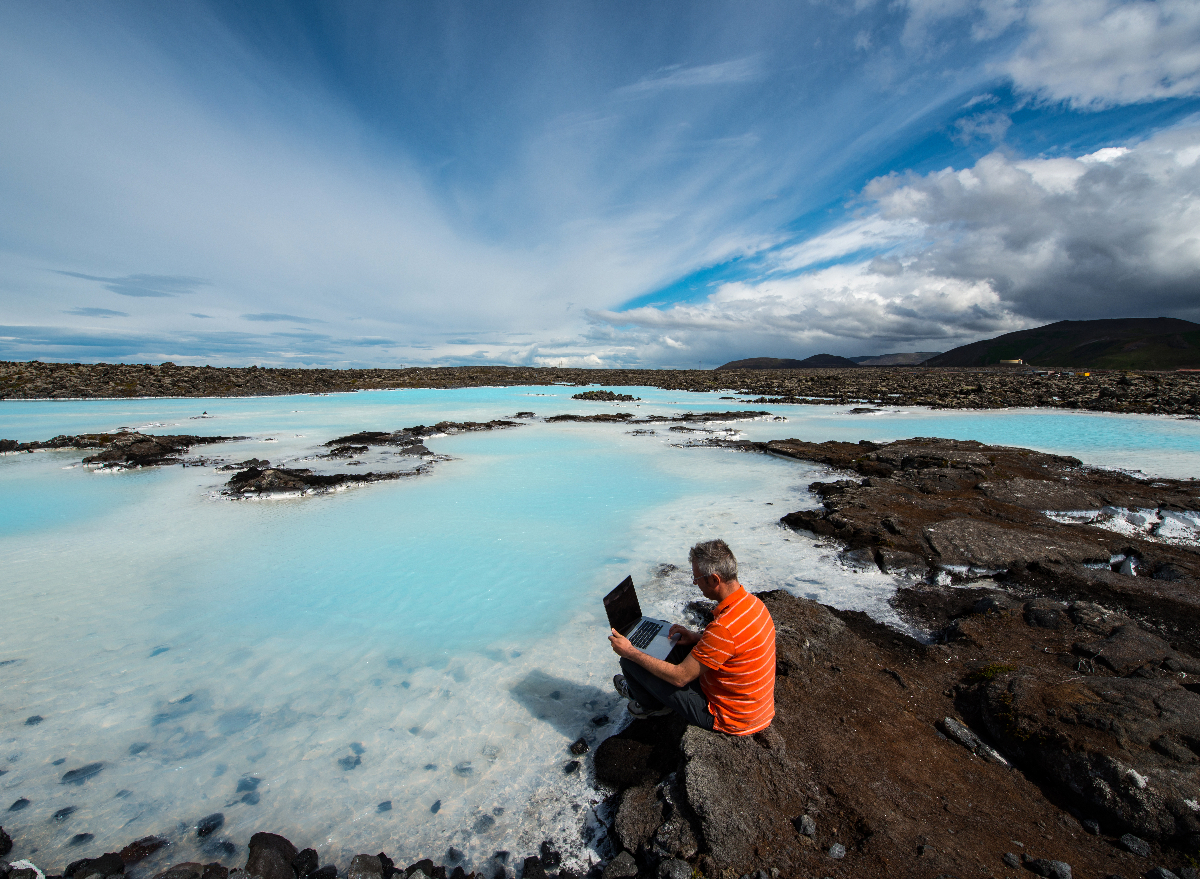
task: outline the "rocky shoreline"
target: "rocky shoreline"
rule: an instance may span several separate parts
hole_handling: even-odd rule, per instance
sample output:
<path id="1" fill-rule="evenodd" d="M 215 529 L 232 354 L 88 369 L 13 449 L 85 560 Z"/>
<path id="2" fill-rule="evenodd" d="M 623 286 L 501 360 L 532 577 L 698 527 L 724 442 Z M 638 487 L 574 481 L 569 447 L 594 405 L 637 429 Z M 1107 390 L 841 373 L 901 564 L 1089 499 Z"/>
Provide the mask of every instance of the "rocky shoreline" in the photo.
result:
<path id="1" fill-rule="evenodd" d="M 592 879 L 778 879 L 782 877 L 1150 876 L 1195 879 L 1200 861 L 1200 483 L 1087 468 L 1074 458 L 964 441 L 919 438 L 890 443 L 741 442 L 713 438 L 708 443 L 824 465 L 831 476 L 811 485 L 822 506 L 786 514 L 780 524 L 842 547 L 843 564 L 902 577 L 893 605 L 921 638 L 782 592 L 763 593 L 778 631 L 777 718 L 768 732 L 743 739 L 687 728 L 668 717 L 634 722 L 587 754 L 572 753 L 609 797 L 611 857 Z M 256 834 L 242 873 L 262 879 L 352 879 L 512 877 L 575 879 L 550 844 L 522 859 L 501 852 L 471 875 L 455 862 L 455 852 L 398 871 L 384 855 L 359 855 L 348 865 L 323 867 L 279 836 Z M 432 429 L 418 427 L 341 436 L 326 443 L 332 454 L 378 443 L 414 449 Z M 123 852 L 65 866 L 64 879 L 116 876 L 130 863 Z M 231 879 L 226 865 L 185 863 L 155 874 L 156 879 Z M 19 863 L 5 879 L 39 879 Z M 697 601 L 688 609 L 700 623 L 709 608 Z"/>
<path id="2" fill-rule="evenodd" d="M 576 369 L 485 366 L 390 369 L 324 369 L 224 368 L 139 364 L 63 364 L 34 362 L 0 362 L 0 399 L 78 399 L 160 397 L 225 397 L 331 393 L 375 389 L 499 386 L 601 385 L 704 392 L 733 391 L 751 403 L 801 403 L 829 405 L 919 406 L 974 409 L 1033 407 L 1143 414 L 1200 415 L 1200 373 L 1045 370 L 1022 368 L 938 368 L 900 367 L 841 369 L 703 370 Z"/>

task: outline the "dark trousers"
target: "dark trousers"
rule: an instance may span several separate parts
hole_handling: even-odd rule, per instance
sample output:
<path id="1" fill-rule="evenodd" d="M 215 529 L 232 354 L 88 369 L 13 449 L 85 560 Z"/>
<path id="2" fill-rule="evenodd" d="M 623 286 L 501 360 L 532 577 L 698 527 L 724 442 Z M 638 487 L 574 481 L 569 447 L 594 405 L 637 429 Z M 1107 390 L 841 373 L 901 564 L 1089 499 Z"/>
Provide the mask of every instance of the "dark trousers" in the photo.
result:
<path id="1" fill-rule="evenodd" d="M 652 710 L 668 707 L 691 724 L 707 730 L 713 730 L 714 718 L 709 710 L 698 679 L 683 687 L 676 687 L 629 660 L 622 658 L 620 664 L 634 699 L 644 708 Z"/>

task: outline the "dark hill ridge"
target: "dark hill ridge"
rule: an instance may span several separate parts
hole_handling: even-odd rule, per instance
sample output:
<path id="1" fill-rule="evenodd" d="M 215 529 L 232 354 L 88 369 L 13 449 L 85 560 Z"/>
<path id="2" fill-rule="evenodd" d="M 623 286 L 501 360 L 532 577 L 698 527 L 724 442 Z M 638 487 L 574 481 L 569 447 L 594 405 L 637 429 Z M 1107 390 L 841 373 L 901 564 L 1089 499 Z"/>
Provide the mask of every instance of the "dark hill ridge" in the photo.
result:
<path id="1" fill-rule="evenodd" d="M 798 369 L 821 368 L 857 368 L 859 364 L 848 358 L 827 354 L 818 354 L 802 360 L 761 357 L 732 361 L 716 368 L 720 370 L 741 369 Z"/>
<path id="2" fill-rule="evenodd" d="M 1021 359 L 1033 365 L 1114 369 L 1154 369 L 1200 368 L 1200 324 L 1178 319 L 1158 317 L 1079 321 L 1062 321 L 1037 328 L 1010 333 L 957 348 L 926 361 L 925 366 L 981 367 L 997 365 L 1003 360 Z"/>

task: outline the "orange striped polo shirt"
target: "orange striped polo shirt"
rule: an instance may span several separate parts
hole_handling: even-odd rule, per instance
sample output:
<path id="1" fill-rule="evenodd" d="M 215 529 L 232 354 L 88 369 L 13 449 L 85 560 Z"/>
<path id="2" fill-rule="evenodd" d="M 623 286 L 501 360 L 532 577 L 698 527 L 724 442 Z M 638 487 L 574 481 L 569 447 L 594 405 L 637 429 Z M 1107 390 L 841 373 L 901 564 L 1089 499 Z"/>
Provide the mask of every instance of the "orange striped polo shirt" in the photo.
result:
<path id="1" fill-rule="evenodd" d="M 740 587 L 736 591 L 718 604 L 714 610 L 714 618 L 690 654 L 701 664 L 700 684 L 714 718 L 714 730 L 739 735 L 753 734 L 769 726 L 774 716 L 775 629 L 769 612 L 761 600 Z"/>

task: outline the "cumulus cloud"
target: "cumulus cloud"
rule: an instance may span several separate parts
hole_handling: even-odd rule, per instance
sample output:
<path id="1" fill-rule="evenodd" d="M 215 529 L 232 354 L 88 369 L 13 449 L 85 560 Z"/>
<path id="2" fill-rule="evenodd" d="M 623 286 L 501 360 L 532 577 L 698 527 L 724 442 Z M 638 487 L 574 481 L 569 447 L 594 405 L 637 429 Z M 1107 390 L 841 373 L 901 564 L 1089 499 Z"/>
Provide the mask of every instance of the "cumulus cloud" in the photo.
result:
<path id="1" fill-rule="evenodd" d="M 988 285 L 1010 309 L 1033 320 L 1158 314 L 1197 315 L 1200 269 L 1200 128 L 1167 132 L 1132 149 L 1109 149 L 1075 159 L 1019 160 L 995 152 L 968 169 L 924 175 L 893 175 L 871 182 L 865 193 L 878 204 L 880 214 L 889 220 L 921 223 L 931 242 L 907 264 L 905 274 L 914 278 L 947 277 Z"/>
<path id="2" fill-rule="evenodd" d="M 907 0 L 907 16 L 902 41 L 912 51 L 937 53 L 949 39 L 947 26 L 957 22 L 965 26 L 969 40 L 985 41 L 1014 31 L 1018 46 L 995 63 L 996 72 L 1009 76 L 1018 90 L 1052 101 L 1063 101 L 1076 108 L 1090 109 L 1200 94 L 1200 5 L 1191 0 L 936 0 Z"/>
<path id="3" fill-rule="evenodd" d="M 852 353 L 894 346 L 948 346 L 1058 319 L 1169 315 L 1200 318 L 1200 234 L 1200 128 L 1171 131 L 1131 148 L 1110 148 L 1076 158 L 1022 160 L 994 152 L 967 169 L 880 177 L 863 191 L 871 208 L 865 215 L 798 246 L 781 250 L 759 280 L 725 284 L 700 304 L 624 311 L 592 311 L 589 316 L 647 350 L 665 338 L 695 350 L 715 347 L 718 339 L 736 339 L 743 350 Z M 783 276 L 782 272 L 839 255 L 844 262 Z M 882 252 L 866 257 L 872 246 Z"/>
<path id="4" fill-rule="evenodd" d="M 1200 5 L 1192 0 L 1141 0 L 1131 3 L 1108 0 L 1043 0 L 1031 3 L 1025 16 L 1029 34 L 1017 52 L 1001 66 L 1019 88 L 1053 100 L 1064 100 L 1077 107 L 1096 108 L 1200 93 Z"/>

